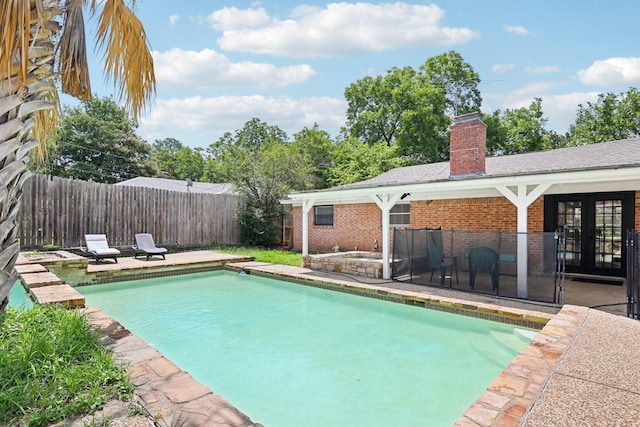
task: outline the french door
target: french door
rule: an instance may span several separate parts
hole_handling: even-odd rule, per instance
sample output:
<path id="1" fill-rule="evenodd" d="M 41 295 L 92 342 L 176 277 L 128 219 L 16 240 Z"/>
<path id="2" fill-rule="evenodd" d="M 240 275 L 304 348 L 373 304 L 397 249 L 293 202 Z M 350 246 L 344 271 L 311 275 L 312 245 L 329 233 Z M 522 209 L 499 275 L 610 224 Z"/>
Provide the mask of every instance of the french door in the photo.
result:
<path id="1" fill-rule="evenodd" d="M 635 211 L 633 192 L 621 192 L 617 193 L 597 193 L 545 196 L 545 230 L 552 231 L 568 226 L 566 265 L 567 272 L 611 276 L 624 276 L 626 271 L 625 242 L 626 230 L 633 228 Z"/>

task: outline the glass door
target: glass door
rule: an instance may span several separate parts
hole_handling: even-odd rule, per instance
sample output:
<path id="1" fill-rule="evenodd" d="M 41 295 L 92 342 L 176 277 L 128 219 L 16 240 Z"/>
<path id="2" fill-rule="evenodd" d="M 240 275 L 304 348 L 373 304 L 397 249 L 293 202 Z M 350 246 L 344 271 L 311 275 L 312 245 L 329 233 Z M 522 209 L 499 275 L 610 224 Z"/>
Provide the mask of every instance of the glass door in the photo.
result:
<path id="1" fill-rule="evenodd" d="M 556 202 L 557 216 L 555 227 L 557 229 L 562 229 L 566 223 L 567 229 L 566 252 L 566 265 L 580 267 L 582 260 L 582 201 L 571 201 L 560 201 Z"/>
<path id="2" fill-rule="evenodd" d="M 609 276 L 622 276 L 626 275 L 625 244 L 624 238 L 626 230 L 634 228 L 635 208 L 635 192 L 621 192 L 619 193 L 602 193 L 547 196 L 545 200 L 545 231 L 554 231 L 567 226 L 567 241 L 566 266 L 567 272 Z"/>
<path id="3" fill-rule="evenodd" d="M 611 199 L 609 200 L 595 200 L 594 204 L 595 214 L 594 236 L 595 244 L 595 257 L 594 261 L 596 269 L 620 269 L 622 265 L 623 230 L 622 225 L 622 199 Z"/>

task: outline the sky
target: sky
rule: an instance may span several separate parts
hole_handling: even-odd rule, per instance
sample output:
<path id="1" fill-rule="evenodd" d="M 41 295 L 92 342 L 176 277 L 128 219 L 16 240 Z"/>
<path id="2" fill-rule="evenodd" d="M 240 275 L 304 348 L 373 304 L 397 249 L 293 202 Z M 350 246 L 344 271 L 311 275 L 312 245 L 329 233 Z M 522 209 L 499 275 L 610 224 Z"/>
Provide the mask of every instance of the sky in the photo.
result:
<path id="1" fill-rule="evenodd" d="M 640 24 L 640 1 L 540 0 L 527 2 L 500 0 L 461 0 L 386 2 L 274 1 L 270 2 L 183 0 L 137 0 L 136 13 L 144 25 L 153 54 L 157 87 L 156 97 L 140 118 L 137 134 L 149 143 L 166 138 L 179 139 L 185 146 L 206 148 L 227 132 L 234 133 L 253 117 L 285 131 L 290 136 L 315 124 L 336 139 L 345 123 L 346 111 L 345 88 L 367 76 L 380 76 L 393 67 L 418 69 L 428 59 L 454 49 L 481 75 L 482 113 L 529 106 L 535 98 L 541 98 L 548 129 L 564 134 L 575 118 L 578 105 L 596 101 L 599 93 L 621 93 L 640 86 Z M 101 51 L 90 51 L 92 92 L 100 96 L 117 96 L 112 84 L 104 82 Z M 91 18 L 87 34 L 91 39 L 96 18 Z M 62 98 L 63 105 L 75 105 L 71 98 Z"/>

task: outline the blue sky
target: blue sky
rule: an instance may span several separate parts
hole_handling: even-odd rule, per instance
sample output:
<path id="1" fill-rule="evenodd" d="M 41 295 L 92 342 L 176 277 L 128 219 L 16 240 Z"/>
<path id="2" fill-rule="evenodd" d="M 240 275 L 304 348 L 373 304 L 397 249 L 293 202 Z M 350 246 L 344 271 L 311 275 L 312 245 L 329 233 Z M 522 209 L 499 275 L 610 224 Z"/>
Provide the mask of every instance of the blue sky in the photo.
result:
<path id="1" fill-rule="evenodd" d="M 390 68 L 410 66 L 417 69 L 430 57 L 455 49 L 480 74 L 484 113 L 529 106 L 535 97 L 541 97 L 548 129 L 564 133 L 574 120 L 577 107 L 596 100 L 598 93 L 619 93 L 640 85 L 639 23 L 640 2 L 621 0 L 608 1 L 574 0 L 519 2 L 503 0 L 453 0 L 434 2 L 355 2 L 289 1 L 267 2 L 183 0 L 137 0 L 137 14 L 145 26 L 153 53 L 157 83 L 157 96 L 140 121 L 137 134 L 150 143 L 170 136 L 191 147 L 206 147 L 227 132 L 234 132 L 254 117 L 284 130 L 290 135 L 315 124 L 335 138 L 344 124 L 346 107 L 344 91 L 349 85 L 368 75 L 380 75 Z M 91 60 L 92 91 L 100 96 L 114 95 L 113 89 L 103 81 L 100 53 L 96 52 Z"/>

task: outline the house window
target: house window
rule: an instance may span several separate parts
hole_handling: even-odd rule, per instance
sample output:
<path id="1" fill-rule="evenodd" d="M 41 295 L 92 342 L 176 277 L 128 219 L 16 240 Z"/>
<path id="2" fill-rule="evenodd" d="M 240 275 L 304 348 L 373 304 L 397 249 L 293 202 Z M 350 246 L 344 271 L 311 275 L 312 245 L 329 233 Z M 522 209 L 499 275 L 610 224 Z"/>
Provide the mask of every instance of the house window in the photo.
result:
<path id="1" fill-rule="evenodd" d="M 395 227 L 410 226 L 410 204 L 406 203 L 396 204 L 390 211 L 390 225 Z"/>
<path id="2" fill-rule="evenodd" d="M 314 214 L 314 225 L 321 226 L 333 226 L 333 218 L 334 210 L 333 206 L 316 206 Z"/>

